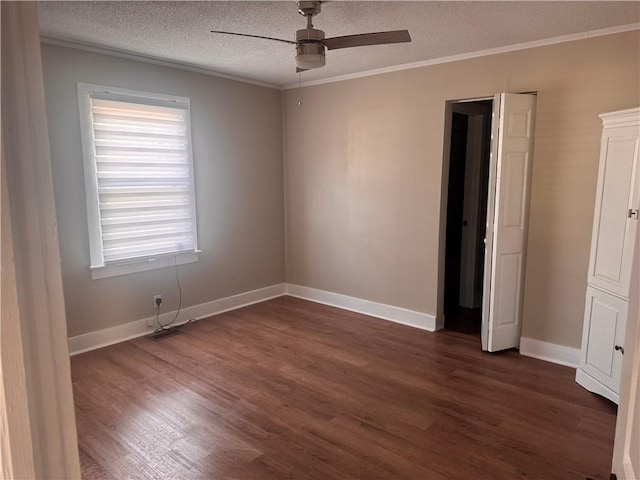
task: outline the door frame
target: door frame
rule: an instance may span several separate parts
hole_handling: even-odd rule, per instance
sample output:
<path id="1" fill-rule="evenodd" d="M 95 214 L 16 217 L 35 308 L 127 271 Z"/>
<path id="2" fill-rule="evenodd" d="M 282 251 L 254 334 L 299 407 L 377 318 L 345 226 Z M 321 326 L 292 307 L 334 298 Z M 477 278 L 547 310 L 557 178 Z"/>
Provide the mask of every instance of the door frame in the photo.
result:
<path id="1" fill-rule="evenodd" d="M 445 279 L 446 257 L 446 237 L 450 159 L 452 118 L 455 104 L 477 102 L 490 100 L 494 101 L 492 112 L 492 123 L 491 127 L 493 136 L 493 120 L 496 110 L 495 100 L 500 93 L 513 93 L 527 95 L 539 95 L 536 90 L 521 92 L 505 92 L 479 97 L 445 100 L 445 109 L 443 151 L 443 156 L 441 177 L 439 229 L 438 236 L 438 266 L 437 281 L 436 314 L 435 326 L 437 330 L 443 329 L 445 324 L 444 313 Z M 483 325 L 482 336 L 486 340 L 486 333 Z M 491 149 L 494 150 L 494 143 L 495 139 L 491 139 Z M 483 317 L 485 308 L 483 299 Z M 488 210 L 486 216 L 490 215 Z M 483 297 L 487 294 L 483 292 Z"/>
<path id="2" fill-rule="evenodd" d="M 67 336 L 66 320 L 48 135 L 36 4 L 32 2 L 1 2 L 2 43 L 2 88 L 3 98 L 2 117 L 13 121 L 2 121 L 2 205 L 1 209 L 2 279 L 0 291 L 2 335 L 0 339 L 0 413 L 11 412 L 5 417 L 0 415 L 0 476 L 4 478 L 81 478 Z"/>
<path id="3" fill-rule="evenodd" d="M 627 321 L 624 342 L 624 354 L 622 365 L 620 389 L 612 463 L 612 472 L 621 480 L 630 480 L 637 477 L 640 472 L 640 453 L 633 449 L 631 445 L 633 436 L 640 436 L 640 425 L 637 418 L 640 404 L 640 293 L 640 240 L 640 232 L 637 231 L 632 261 Z"/>
<path id="4" fill-rule="evenodd" d="M 494 95 L 487 95 L 489 96 L 447 100 L 445 104 L 444 135 L 443 146 L 443 155 L 441 181 L 441 190 L 438 241 L 438 262 L 437 285 L 436 310 L 436 331 L 444 328 L 445 263 L 446 249 L 446 235 L 448 200 L 449 174 L 450 161 L 452 120 L 455 104 L 467 103 L 494 100 Z"/>

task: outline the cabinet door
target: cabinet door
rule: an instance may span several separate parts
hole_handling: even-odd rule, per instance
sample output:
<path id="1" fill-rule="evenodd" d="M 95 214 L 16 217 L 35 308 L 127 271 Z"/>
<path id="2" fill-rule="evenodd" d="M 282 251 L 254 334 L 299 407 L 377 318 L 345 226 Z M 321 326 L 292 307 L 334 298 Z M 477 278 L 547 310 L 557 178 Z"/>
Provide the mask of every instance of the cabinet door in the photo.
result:
<path id="1" fill-rule="evenodd" d="M 602 138 L 592 241 L 588 283 L 628 298 L 633 246 L 638 223 L 637 214 L 630 216 L 629 212 L 638 208 L 639 198 L 638 150 L 639 138 L 638 127 L 637 126 L 604 128 Z"/>
<path id="2" fill-rule="evenodd" d="M 616 393 L 619 393 L 620 377 L 623 356 L 624 338 L 627 317 L 628 301 L 591 287 L 587 287 L 581 366 L 583 371 Z"/>

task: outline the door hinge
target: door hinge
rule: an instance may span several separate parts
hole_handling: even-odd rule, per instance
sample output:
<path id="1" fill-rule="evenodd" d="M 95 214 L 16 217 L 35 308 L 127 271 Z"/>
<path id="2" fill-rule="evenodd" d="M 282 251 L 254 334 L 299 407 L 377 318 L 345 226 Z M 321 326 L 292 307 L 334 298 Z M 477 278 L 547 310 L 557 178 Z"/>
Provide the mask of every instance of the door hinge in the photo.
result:
<path id="1" fill-rule="evenodd" d="M 640 215 L 638 209 L 628 209 L 628 218 L 632 218 L 636 220 L 638 220 Z"/>

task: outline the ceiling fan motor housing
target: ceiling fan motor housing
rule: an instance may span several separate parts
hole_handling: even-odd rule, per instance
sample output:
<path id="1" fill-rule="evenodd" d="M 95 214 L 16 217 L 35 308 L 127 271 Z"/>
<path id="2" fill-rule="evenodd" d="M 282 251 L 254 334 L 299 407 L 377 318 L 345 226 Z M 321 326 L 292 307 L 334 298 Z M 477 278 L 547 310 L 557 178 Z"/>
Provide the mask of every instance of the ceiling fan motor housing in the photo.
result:
<path id="1" fill-rule="evenodd" d="M 310 28 L 297 30 L 296 35 L 296 42 L 298 42 L 296 49 L 296 66 L 301 69 L 312 69 L 321 67 L 325 65 L 325 47 L 322 43 L 325 37 L 325 33 L 321 30 Z"/>

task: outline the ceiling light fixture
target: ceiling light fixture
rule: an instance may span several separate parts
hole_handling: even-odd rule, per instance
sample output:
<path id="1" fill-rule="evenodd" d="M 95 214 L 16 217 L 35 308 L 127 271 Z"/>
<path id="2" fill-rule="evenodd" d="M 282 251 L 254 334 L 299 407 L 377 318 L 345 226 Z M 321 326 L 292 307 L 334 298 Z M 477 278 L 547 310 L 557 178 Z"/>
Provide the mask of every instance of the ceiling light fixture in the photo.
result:
<path id="1" fill-rule="evenodd" d="M 303 70 L 318 68 L 325 65 L 325 47 L 321 42 L 324 38 L 324 32 L 320 30 L 315 29 L 311 28 L 304 29 L 296 31 L 296 55 L 295 59 L 296 67 Z M 308 20 L 312 19 L 309 15 Z"/>

